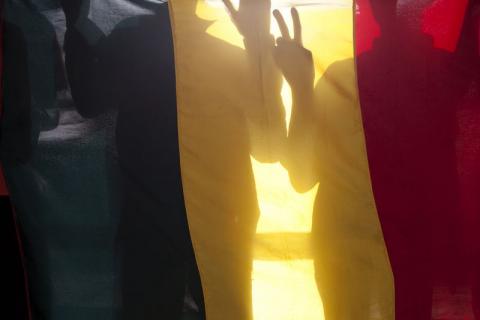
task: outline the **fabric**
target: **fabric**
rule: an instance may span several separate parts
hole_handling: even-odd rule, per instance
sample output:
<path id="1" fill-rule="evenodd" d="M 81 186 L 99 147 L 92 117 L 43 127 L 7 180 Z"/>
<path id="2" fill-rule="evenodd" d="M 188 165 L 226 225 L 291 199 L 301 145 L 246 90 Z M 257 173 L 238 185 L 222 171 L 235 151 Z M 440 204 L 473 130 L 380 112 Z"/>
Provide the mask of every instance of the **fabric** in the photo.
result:
<path id="1" fill-rule="evenodd" d="M 304 147 L 314 148 L 314 159 L 302 158 L 304 167 L 309 160 L 315 163 L 306 183 L 293 168 L 281 166 L 277 148 L 284 132 L 277 127 L 286 126 L 285 111 L 282 106 L 282 83 L 274 78 L 270 41 L 260 36 L 243 47 L 242 39 L 221 3 L 178 1 L 171 3 L 176 53 L 180 151 L 185 198 L 190 228 L 201 275 L 208 319 L 268 319 L 321 319 L 324 313 L 327 319 L 393 319 L 393 289 L 392 276 L 372 194 L 355 77 L 352 3 L 347 1 L 334 3 L 320 8 L 314 5 L 301 7 L 305 48 L 313 50 L 316 69 L 314 124 L 316 133 L 312 144 Z M 251 10 L 263 10 L 259 1 Z M 285 87 L 283 94 L 289 94 L 290 89 Z M 292 107 L 285 98 L 286 108 Z"/>
<path id="2" fill-rule="evenodd" d="M 0 157 L 22 240 L 32 320 L 137 320 L 172 319 L 244 320 L 297 319 L 461 320 L 480 318 L 479 245 L 479 123 L 480 3 L 476 0 L 236 0 L 6 0 L 3 36 L 3 108 L 0 124 Z"/>
<path id="3" fill-rule="evenodd" d="M 357 56 L 357 74 L 373 188 L 395 281 L 396 319 L 473 319 L 477 309 L 476 284 L 477 237 L 470 230 L 477 229 L 477 192 L 476 157 L 471 149 L 478 145 L 478 121 L 475 110 L 478 105 L 478 18 L 475 14 L 476 1 L 427 1 L 423 3 L 388 1 L 383 3 L 371 1 L 370 5 L 372 17 L 376 19 L 380 34 L 372 43 L 372 47 Z M 369 32 L 359 18 L 356 34 Z M 366 45 L 360 42 L 356 46 Z"/>

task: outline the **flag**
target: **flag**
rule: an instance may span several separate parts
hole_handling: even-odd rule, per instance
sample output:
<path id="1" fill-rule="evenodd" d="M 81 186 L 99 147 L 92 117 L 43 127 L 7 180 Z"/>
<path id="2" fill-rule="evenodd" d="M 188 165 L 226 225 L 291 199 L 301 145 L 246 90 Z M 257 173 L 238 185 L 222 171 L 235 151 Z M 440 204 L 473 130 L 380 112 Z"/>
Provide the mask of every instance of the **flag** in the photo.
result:
<path id="1" fill-rule="evenodd" d="M 22 237 L 33 319 L 178 319 L 193 318 L 214 320 L 325 319 L 434 320 L 475 319 L 480 316 L 479 245 L 479 111 L 479 1 L 314 0 L 229 0 L 93 0 L 65 1 L 6 1 L 5 56 L 1 159 Z"/>

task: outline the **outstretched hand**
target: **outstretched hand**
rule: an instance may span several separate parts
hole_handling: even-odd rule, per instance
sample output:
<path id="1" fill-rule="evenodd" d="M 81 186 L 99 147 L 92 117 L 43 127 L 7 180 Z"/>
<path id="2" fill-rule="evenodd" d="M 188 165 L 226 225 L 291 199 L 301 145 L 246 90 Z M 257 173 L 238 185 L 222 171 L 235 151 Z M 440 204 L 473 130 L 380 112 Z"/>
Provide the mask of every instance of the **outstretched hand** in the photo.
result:
<path id="1" fill-rule="evenodd" d="M 277 38 L 274 53 L 275 62 L 281 71 L 294 92 L 303 92 L 306 90 L 312 90 L 314 81 L 314 67 L 312 53 L 303 47 L 302 32 L 302 28 L 299 14 L 296 8 L 291 8 L 294 36 L 292 40 L 288 27 L 282 15 L 278 10 L 274 10 L 273 14 L 279 27 L 281 33 L 281 37 Z"/>
<path id="2" fill-rule="evenodd" d="M 230 0 L 222 0 L 226 7 L 234 24 L 241 35 L 246 39 L 256 39 L 257 37 L 270 36 L 270 21 L 271 0 L 241 0 L 237 11 Z"/>

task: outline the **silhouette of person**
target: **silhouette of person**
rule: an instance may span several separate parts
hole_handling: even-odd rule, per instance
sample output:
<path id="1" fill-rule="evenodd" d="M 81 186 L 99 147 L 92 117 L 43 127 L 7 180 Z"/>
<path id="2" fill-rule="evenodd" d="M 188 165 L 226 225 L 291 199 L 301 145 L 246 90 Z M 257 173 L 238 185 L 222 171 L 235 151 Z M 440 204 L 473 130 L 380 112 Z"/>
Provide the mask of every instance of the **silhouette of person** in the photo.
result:
<path id="1" fill-rule="evenodd" d="M 67 71 L 74 99 L 81 115 L 93 117 L 109 109 L 118 109 L 116 136 L 120 167 L 124 177 L 123 192 L 124 201 L 119 233 L 119 249 L 121 253 L 121 282 L 122 308 L 120 317 L 124 319 L 140 318 L 147 319 L 162 317 L 174 319 L 180 315 L 186 279 L 197 272 L 188 270 L 194 263 L 186 221 L 178 153 L 177 108 L 172 40 L 167 3 L 155 6 L 156 15 L 136 17 L 120 22 L 109 36 L 105 36 L 81 13 L 83 4 L 65 0 L 62 4 L 66 14 L 68 28 L 65 43 Z M 214 187 L 196 189 L 195 197 L 206 200 L 201 208 L 190 215 L 195 221 L 189 225 L 199 253 L 197 260 L 204 276 L 205 296 L 206 306 L 222 317 L 227 313 L 231 319 L 252 319 L 251 290 L 252 244 L 258 217 L 258 206 L 250 158 L 251 153 L 263 161 L 276 160 L 277 145 L 273 140 L 284 135 L 284 114 L 278 103 L 281 91 L 276 88 L 274 97 L 264 97 L 252 84 L 264 79 L 263 85 L 275 86 L 280 83 L 278 75 L 270 69 L 255 75 L 256 56 L 271 38 L 268 32 L 260 32 L 251 25 L 243 28 L 252 19 L 265 30 L 269 25 L 269 1 L 254 2 L 242 1 L 239 11 L 231 11 L 245 38 L 246 52 L 206 34 L 209 23 L 195 17 L 196 1 L 182 3 L 182 18 L 191 20 L 176 31 L 188 36 L 189 42 L 181 44 L 176 63 L 186 69 L 188 63 L 212 67 L 205 73 L 188 72 L 190 77 L 205 80 L 186 84 L 190 91 L 201 96 L 178 111 L 182 116 L 180 123 L 191 131 L 180 136 L 189 138 L 183 175 L 189 189 L 192 182 L 191 169 L 195 172 L 194 177 L 205 177 L 214 182 Z M 199 280 L 195 279 L 188 283 L 202 309 Z M 198 228 L 206 224 L 215 233 L 207 235 Z M 188 55 L 187 63 L 182 63 L 183 54 Z M 230 306 L 238 306 L 233 314 Z M 215 84 L 226 84 L 224 89 Z M 190 163 L 191 156 L 198 160 Z"/>
<path id="2" fill-rule="evenodd" d="M 396 319 L 430 319 L 432 310 L 432 288 L 440 283 L 454 285 L 459 274 L 458 265 L 457 240 L 459 235 L 458 204 L 458 181 L 455 144 L 457 135 L 456 116 L 458 100 L 466 93 L 471 77 L 465 70 L 465 50 L 460 43 L 456 51 L 452 53 L 434 48 L 433 39 L 421 32 L 421 12 L 427 3 L 418 6 L 408 1 L 397 5 L 397 1 L 375 1 L 370 4 L 381 29 L 381 37 L 375 41 L 373 50 L 358 57 L 357 61 L 359 86 L 372 179 L 376 202 L 395 279 Z"/>
<path id="3" fill-rule="evenodd" d="M 478 106 L 478 100 L 480 97 L 480 75 L 478 72 L 480 65 L 480 1 L 476 0 L 471 0 L 466 10 L 464 26 L 460 39 L 464 43 L 463 47 L 464 65 L 463 70 L 471 76 L 472 80 L 469 95 L 465 97 L 466 106 L 464 115 L 459 120 L 459 126 L 464 126 L 463 147 L 465 152 L 470 158 L 471 163 L 465 159 L 459 163 L 459 170 L 463 175 L 462 179 L 468 188 L 463 189 L 462 206 L 463 212 L 461 212 L 464 219 L 463 229 L 464 233 L 463 251 L 468 254 L 468 260 L 462 260 L 462 266 L 467 267 L 461 271 L 465 274 L 472 272 L 470 280 L 472 296 L 472 307 L 475 319 L 480 319 L 480 254 L 478 237 L 479 219 L 478 213 L 479 205 L 478 197 L 474 196 L 478 194 L 478 176 L 479 172 L 478 161 L 478 157 L 475 152 L 478 148 L 479 141 L 477 129 L 479 128 L 478 119 L 472 123 L 472 119 L 477 119 L 479 113 Z"/>
<path id="4" fill-rule="evenodd" d="M 314 205 L 312 228 L 312 243 L 314 255 L 315 277 L 323 303 L 325 319 L 352 319 L 393 318 L 393 285 L 388 278 L 390 271 L 381 231 L 370 190 L 369 172 L 365 154 L 361 117 L 355 83 L 354 63 L 353 59 L 338 61 L 329 66 L 318 83 L 314 86 L 314 69 L 312 53 L 302 46 L 302 28 L 298 12 L 294 7 L 292 11 L 294 37 L 290 38 L 288 28 L 282 16 L 277 10 L 273 13 L 283 35 L 278 39 L 274 54 L 279 67 L 291 87 L 293 100 L 292 112 L 284 165 L 288 170 L 292 185 L 300 192 L 308 190 L 320 182 Z"/>
<path id="5" fill-rule="evenodd" d="M 199 15 L 213 9 L 205 1 L 192 1 L 172 4 L 175 17 L 177 80 L 182 89 L 179 102 L 180 141 L 185 194 L 189 215 L 190 229 L 195 247 L 203 284 L 208 319 L 252 319 L 252 257 L 253 244 L 259 212 L 250 154 L 262 162 L 278 161 L 279 143 L 285 135 L 284 115 L 278 86 L 281 80 L 271 58 L 272 38 L 269 31 L 270 21 L 270 1 L 242 1 L 236 11 L 229 1 L 224 1 L 232 21 L 244 39 L 245 51 L 206 32 L 211 23 L 196 15 L 198 5 Z M 216 16 L 224 13 L 216 10 Z"/>
<path id="6" fill-rule="evenodd" d="M 171 29 L 167 3 L 153 3 L 142 1 L 131 1 L 136 4 L 154 10 L 156 14 L 135 16 L 118 23 L 107 37 L 88 17 L 89 1 L 70 1 L 61 1 L 67 17 L 67 31 L 65 43 L 67 72 L 77 109 L 84 117 L 95 117 L 109 110 L 117 110 L 116 137 L 119 164 L 122 177 L 122 203 L 117 240 L 119 259 L 121 305 L 119 319 L 181 319 L 187 282 L 199 308 L 203 312 L 202 294 L 187 225 L 180 174 L 177 125 L 175 74 Z"/>
<path id="7" fill-rule="evenodd" d="M 46 71 L 42 67 L 52 60 L 55 44 L 53 36 L 53 29 L 46 19 L 35 11 L 34 5 L 27 1 L 5 4 L 5 13 L 3 63 L 3 109 L 0 125 L 0 158 L 4 171 L 11 198 L 17 212 L 22 233 L 36 236 L 35 244 L 29 241 L 25 242 L 24 252 L 28 258 L 28 282 L 31 295 L 37 298 L 31 302 L 32 312 L 35 316 L 49 317 L 51 313 L 52 283 L 49 271 L 47 240 L 44 231 L 40 227 L 44 225 L 37 216 L 44 203 L 40 192 L 38 175 L 34 169 L 34 162 L 40 130 L 52 124 L 43 109 L 52 100 L 55 90 L 53 81 L 49 81 L 48 73 L 46 73 L 42 83 L 32 80 L 32 74 L 39 70 Z M 36 39 L 38 57 L 32 58 L 30 54 L 32 43 L 31 27 L 43 34 L 43 38 Z M 18 15 L 23 15 L 29 18 L 17 19 Z M 43 58 L 43 64 L 38 61 Z"/>
<path id="8" fill-rule="evenodd" d="M 26 163 L 30 158 L 32 153 L 31 122 L 31 104 L 27 57 L 27 49 L 24 37 L 20 29 L 8 22 L 5 23 L 5 38 L 4 40 L 7 45 L 4 52 L 4 61 L 7 62 L 4 67 L 4 76 L 5 80 L 4 89 L 5 93 L 4 105 L 5 105 L 2 117 L 1 147 L 2 158 L 2 162 L 7 165 L 13 165 L 16 163 Z"/>
<path id="9" fill-rule="evenodd" d="M 13 73 L 8 76 L 13 77 L 11 81 L 14 86 L 12 94 L 5 95 L 9 109 L 5 108 L 4 127 L 15 126 L 21 126 L 16 129 L 16 133 L 24 136 L 20 144 L 8 138 L 4 138 L 6 143 L 14 142 L 15 146 L 5 146 L 5 148 L 16 148 L 19 162 L 25 164 L 31 159 L 38 141 L 40 131 L 49 129 L 56 125 L 57 119 L 55 115 L 51 116 L 48 110 L 55 105 L 56 92 L 61 82 L 60 52 L 54 29 L 50 22 L 41 14 L 37 11 L 35 6 L 29 0 L 24 0 L 6 4 L 6 21 L 9 28 L 7 31 L 13 30 L 9 39 L 21 54 L 17 60 L 14 56 L 7 57 L 12 60 L 12 64 L 19 68 L 18 76 Z M 36 49 L 37 56 L 29 55 L 29 50 Z M 17 104 L 10 103 L 10 99 L 18 99 L 17 103 L 18 107 L 12 107 Z M 40 75 L 44 76 L 43 81 L 38 81 Z M 24 64 L 20 66 L 20 59 Z M 8 163 L 12 161 L 5 159 Z M 17 93 L 21 90 L 22 94 Z M 18 152 L 19 148 L 23 151 Z M 23 80 L 19 80 L 21 76 Z"/>
<path id="10" fill-rule="evenodd" d="M 28 53 L 24 36 L 20 28 L 6 21 L 3 27 L 3 87 L 3 110 L 0 125 L 0 158 L 3 166 L 5 166 L 7 171 L 11 168 L 26 163 L 31 159 L 33 146 L 31 134 L 32 130 L 31 115 L 31 95 L 29 81 L 27 53 Z M 19 301 L 14 301 L 15 311 L 22 315 L 25 307 L 21 301 L 19 293 L 22 291 L 18 285 L 22 282 L 17 281 L 15 291 L 15 299 Z M 11 209 L 7 197 L 1 197 L 2 208 L 8 209 L 1 213 L 6 215 Z M 16 271 L 21 269 L 21 263 L 13 264 L 16 269 L 14 274 L 20 274 Z M 33 282 L 32 290 L 36 293 L 37 286 L 40 282 Z M 25 280 L 20 277 L 15 277 L 15 280 Z M 18 306 L 24 307 L 20 310 Z M 38 308 L 34 304 L 33 308 Z"/>
<path id="11" fill-rule="evenodd" d="M 112 295 L 110 289 L 113 284 L 111 265 L 112 230 L 115 224 L 110 201 L 109 173 L 104 164 L 106 159 L 105 142 L 108 138 L 108 117 L 89 121 L 82 118 L 75 111 L 68 95 L 60 96 L 67 87 L 58 38 L 64 19 L 54 2 L 21 0 L 5 2 L 5 18 L 8 22 L 9 30 L 18 29 L 7 36 L 5 86 L 5 112 L 2 118 L 2 145 L 0 149 L 7 182 L 22 234 L 33 316 L 40 318 L 54 317 L 59 313 L 66 317 L 74 316 L 105 319 L 111 312 Z M 88 302 L 81 299 L 86 296 L 96 297 Z M 84 179 L 93 175 L 98 179 Z"/>
<path id="12" fill-rule="evenodd" d="M 461 72 L 462 56 L 460 51 L 453 54 L 434 49 L 432 39 L 421 33 L 419 23 L 410 16 L 418 17 L 418 12 L 407 11 L 405 15 L 397 15 L 397 1 L 376 1 L 371 3 L 375 16 L 381 27 L 381 36 L 374 44 L 373 51 L 357 57 L 359 87 L 371 175 L 377 208 L 395 280 L 395 319 L 430 319 L 432 308 L 432 289 L 435 281 L 451 281 L 452 266 L 455 262 L 456 213 L 458 202 L 455 154 L 456 122 L 455 104 L 465 92 L 469 79 Z M 328 192 L 341 187 L 328 184 L 335 172 L 348 170 L 344 162 L 350 155 L 342 146 L 340 132 L 345 136 L 359 131 L 362 126 L 360 113 L 355 120 L 356 125 L 348 125 L 352 119 L 343 107 L 342 99 L 336 100 L 326 95 L 323 79 L 344 96 L 355 100 L 355 94 L 342 87 L 346 77 L 340 78 L 354 61 L 339 62 L 329 68 L 317 86 L 318 99 L 307 88 L 312 88 L 311 59 L 298 42 L 300 25 L 297 15 L 294 11 L 296 41 L 283 41 L 289 32 L 277 13 L 283 36 L 278 45 L 279 66 L 291 84 L 293 97 L 298 97 L 293 109 L 291 129 L 289 135 L 289 154 L 287 164 L 293 184 L 299 188 L 312 186 L 318 176 L 325 187 L 320 187 L 314 213 L 313 231 L 318 251 L 331 232 L 349 235 L 342 223 L 346 217 L 329 217 L 321 212 L 328 212 L 328 204 L 334 196 Z M 327 319 L 349 318 L 370 318 L 368 307 L 371 297 L 352 290 L 348 272 L 333 268 L 335 259 L 348 258 L 326 247 L 316 258 L 316 272 Z M 334 150 L 324 143 L 316 156 L 309 145 L 314 139 L 315 124 L 310 119 L 316 119 L 310 105 L 320 105 L 318 130 L 323 138 L 336 139 Z M 349 221 L 351 228 L 368 230 L 370 245 L 381 244 L 381 232 L 363 217 Z M 341 307 L 349 297 L 358 297 L 357 304 L 350 308 Z M 365 279 L 374 271 L 366 264 L 364 270 L 354 270 Z M 354 257 L 359 248 L 352 244 L 343 251 Z M 348 181 L 348 189 L 352 190 L 358 187 L 358 181 Z M 364 283 L 366 293 L 371 289 L 378 290 L 373 283 Z M 362 164 L 363 177 L 368 177 L 368 165 Z M 346 145 L 353 145 L 354 139 L 350 136 Z M 292 59 L 293 51 L 297 53 L 297 59 Z"/>

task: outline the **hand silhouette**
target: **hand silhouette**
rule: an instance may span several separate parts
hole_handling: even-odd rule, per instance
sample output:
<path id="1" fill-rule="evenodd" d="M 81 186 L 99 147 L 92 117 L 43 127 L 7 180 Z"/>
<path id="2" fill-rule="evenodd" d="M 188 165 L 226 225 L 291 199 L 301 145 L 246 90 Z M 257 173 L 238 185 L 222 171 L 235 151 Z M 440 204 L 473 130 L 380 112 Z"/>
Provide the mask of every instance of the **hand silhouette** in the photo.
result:
<path id="1" fill-rule="evenodd" d="M 235 9 L 230 0 L 222 0 L 226 7 L 230 15 L 232 20 L 240 34 L 247 40 L 265 37 L 270 37 L 270 20 L 271 0 L 240 0 L 240 2 L 238 10 Z"/>
<path id="2" fill-rule="evenodd" d="M 290 36 L 288 27 L 281 13 L 276 9 L 273 14 L 279 26 L 282 36 L 276 40 L 276 45 L 274 49 L 274 58 L 277 65 L 291 87 L 293 92 L 305 92 L 305 90 L 313 90 L 314 78 L 314 67 L 312 53 L 303 47 L 302 38 L 302 29 L 298 11 L 292 7 L 291 12 L 294 28 L 294 35 L 293 40 Z"/>

